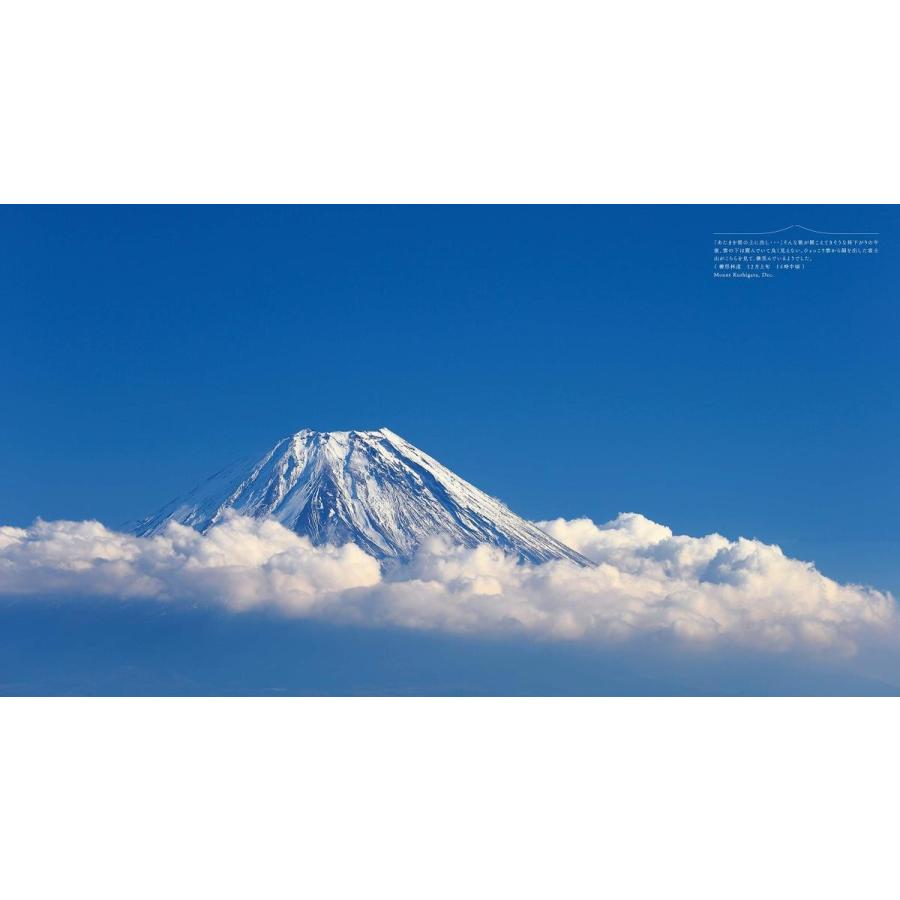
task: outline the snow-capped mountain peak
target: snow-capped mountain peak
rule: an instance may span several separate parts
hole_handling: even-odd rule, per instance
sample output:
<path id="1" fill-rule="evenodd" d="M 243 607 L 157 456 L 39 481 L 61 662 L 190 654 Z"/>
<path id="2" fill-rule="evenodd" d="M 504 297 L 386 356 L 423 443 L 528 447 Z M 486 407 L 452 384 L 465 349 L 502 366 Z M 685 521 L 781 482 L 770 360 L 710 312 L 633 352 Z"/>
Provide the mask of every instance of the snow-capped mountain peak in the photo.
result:
<path id="1" fill-rule="evenodd" d="M 509 510 L 504 504 L 482 492 L 386 427 L 373 431 L 339 431 L 321 432 L 305 429 L 283 439 L 260 459 L 241 461 L 225 469 L 139 524 L 135 531 L 142 536 L 160 532 L 170 520 L 206 531 L 230 509 L 254 517 L 271 517 L 317 544 L 353 542 L 379 559 L 409 558 L 424 540 L 435 535 L 469 547 L 487 543 L 533 563 L 565 558 L 585 566 L 592 563 Z"/>

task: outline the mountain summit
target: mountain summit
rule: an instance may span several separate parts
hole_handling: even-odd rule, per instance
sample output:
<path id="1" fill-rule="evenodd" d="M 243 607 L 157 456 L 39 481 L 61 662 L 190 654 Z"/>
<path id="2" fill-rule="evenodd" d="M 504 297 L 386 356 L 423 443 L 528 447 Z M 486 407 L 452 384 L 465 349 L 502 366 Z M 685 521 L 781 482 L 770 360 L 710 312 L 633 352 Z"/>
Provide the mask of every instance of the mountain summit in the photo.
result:
<path id="1" fill-rule="evenodd" d="M 510 511 L 503 503 L 485 494 L 388 429 L 374 431 L 318 432 L 306 429 L 281 440 L 259 460 L 245 460 L 228 467 L 139 524 L 134 532 L 145 536 L 160 532 L 171 520 L 205 532 L 229 510 L 255 517 L 272 517 L 299 534 L 308 536 L 314 544 L 353 542 L 378 559 L 408 559 L 425 539 L 435 535 L 469 547 L 490 544 L 533 564 L 564 558 L 585 566 L 593 563 Z"/>

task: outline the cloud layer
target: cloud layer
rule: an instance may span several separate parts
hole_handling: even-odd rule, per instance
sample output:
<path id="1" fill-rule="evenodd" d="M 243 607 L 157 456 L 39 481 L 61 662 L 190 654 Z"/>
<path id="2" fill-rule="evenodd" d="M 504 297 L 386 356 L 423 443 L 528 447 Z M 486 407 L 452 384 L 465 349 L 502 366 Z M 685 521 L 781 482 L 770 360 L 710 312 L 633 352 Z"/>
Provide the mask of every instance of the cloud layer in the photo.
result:
<path id="1" fill-rule="evenodd" d="M 564 561 L 524 566 L 487 545 L 472 550 L 431 540 L 409 564 L 385 568 L 354 545 L 317 547 L 275 522 L 231 516 L 204 534 L 174 523 L 162 534 L 145 539 L 112 531 L 97 522 L 37 522 L 29 528 L 0 527 L 0 594 L 19 596 L 96 596 L 220 604 L 238 612 L 270 605 L 290 614 L 365 625 L 385 625 L 466 633 L 519 633 L 554 639 L 616 641 L 659 632 L 689 644 L 735 643 L 769 651 L 803 647 L 850 653 L 865 636 L 900 632 L 892 595 L 865 587 L 837 584 L 807 563 L 787 558 L 778 547 L 747 539 L 732 541 L 716 534 L 698 538 L 680 536 L 638 514 L 626 513 L 601 526 L 585 519 L 539 522 L 548 533 L 599 563 L 591 570 Z"/>

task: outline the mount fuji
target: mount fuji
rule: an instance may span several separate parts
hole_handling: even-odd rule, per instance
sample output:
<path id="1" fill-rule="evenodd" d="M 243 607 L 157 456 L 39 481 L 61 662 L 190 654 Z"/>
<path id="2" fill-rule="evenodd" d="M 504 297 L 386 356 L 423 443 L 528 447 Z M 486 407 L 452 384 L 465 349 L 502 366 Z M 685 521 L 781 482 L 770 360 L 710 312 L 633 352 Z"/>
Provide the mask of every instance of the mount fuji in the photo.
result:
<path id="1" fill-rule="evenodd" d="M 387 428 L 374 431 L 343 431 L 319 432 L 305 429 L 281 440 L 260 459 L 245 459 L 228 467 L 137 525 L 133 532 L 144 537 L 160 532 L 172 521 L 205 531 L 220 520 L 228 510 L 256 518 L 271 517 L 317 544 L 353 543 L 381 560 L 408 559 L 425 540 L 436 535 L 469 548 L 488 543 L 525 562 L 538 563 L 565 559 L 587 567 L 594 563 L 510 511 L 504 504 L 484 493 Z"/>

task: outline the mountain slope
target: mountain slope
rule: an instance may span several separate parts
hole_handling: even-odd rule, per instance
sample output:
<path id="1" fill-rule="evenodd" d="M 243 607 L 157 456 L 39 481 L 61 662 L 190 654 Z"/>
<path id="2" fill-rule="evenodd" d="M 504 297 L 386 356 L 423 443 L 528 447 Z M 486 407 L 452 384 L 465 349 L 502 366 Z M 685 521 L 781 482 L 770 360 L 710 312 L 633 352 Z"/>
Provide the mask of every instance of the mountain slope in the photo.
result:
<path id="1" fill-rule="evenodd" d="M 352 542 L 378 558 L 408 558 L 426 538 L 438 535 L 469 547 L 487 543 L 533 563 L 566 558 L 583 566 L 591 562 L 510 511 L 504 504 L 482 492 L 397 435 L 384 428 L 377 431 L 323 432 L 304 430 L 282 440 L 258 461 L 243 461 L 229 467 L 139 524 L 134 532 L 148 536 L 162 530 L 170 520 L 204 530 L 219 520 L 228 508 L 253 517 L 271 516 L 295 532 L 308 536 L 315 544 Z"/>

